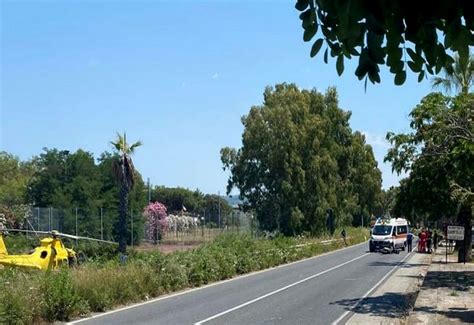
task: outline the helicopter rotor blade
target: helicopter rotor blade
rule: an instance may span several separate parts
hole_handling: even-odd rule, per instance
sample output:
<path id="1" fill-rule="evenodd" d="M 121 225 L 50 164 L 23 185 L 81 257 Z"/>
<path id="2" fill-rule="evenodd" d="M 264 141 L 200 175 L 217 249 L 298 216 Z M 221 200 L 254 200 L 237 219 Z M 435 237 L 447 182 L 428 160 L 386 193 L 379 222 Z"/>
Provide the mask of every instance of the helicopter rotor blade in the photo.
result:
<path id="1" fill-rule="evenodd" d="M 4 229 L 5 231 L 10 232 L 31 233 L 41 234 L 53 236 L 51 235 L 77 240 L 83 240 L 94 241 L 104 243 L 117 245 L 119 243 L 115 242 L 106 240 L 91 238 L 90 237 L 78 236 L 62 233 L 54 231 L 34 231 L 30 230 L 14 229 Z"/>
<path id="2" fill-rule="evenodd" d="M 72 239 L 75 239 L 76 240 L 80 238 L 78 236 L 62 233 L 56 232 L 54 235 L 61 237 Z"/>
<path id="3" fill-rule="evenodd" d="M 7 228 L 3 230 L 9 232 L 29 233 L 44 234 L 51 234 L 51 232 L 47 231 L 35 231 L 31 230 L 17 229 L 9 229 Z"/>
<path id="4" fill-rule="evenodd" d="M 87 237 L 78 236 L 77 238 L 80 240 L 97 241 L 95 242 L 106 243 L 111 244 L 118 245 L 118 243 L 113 241 L 103 240 L 102 239 L 98 239 Z"/>

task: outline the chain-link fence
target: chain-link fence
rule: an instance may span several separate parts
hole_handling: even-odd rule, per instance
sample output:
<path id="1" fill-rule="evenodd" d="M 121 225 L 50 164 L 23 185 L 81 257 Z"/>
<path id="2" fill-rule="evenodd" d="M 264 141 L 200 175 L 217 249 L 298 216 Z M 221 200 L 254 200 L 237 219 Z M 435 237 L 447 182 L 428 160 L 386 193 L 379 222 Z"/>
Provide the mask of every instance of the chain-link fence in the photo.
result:
<path id="1" fill-rule="evenodd" d="M 165 243 L 205 241 L 211 240 L 217 236 L 224 233 L 252 233 L 256 226 L 256 220 L 254 220 L 252 215 L 235 209 L 232 213 L 212 218 L 208 213 L 198 214 L 189 213 L 178 215 L 167 215 L 167 228 L 160 241 Z M 154 233 L 149 231 L 148 226 L 145 220 L 145 234 Z M 145 241 L 153 243 L 155 241 L 150 238 L 145 238 Z"/>
<path id="2" fill-rule="evenodd" d="M 118 219 L 118 213 L 116 209 L 107 209 L 103 208 L 93 209 L 74 208 L 62 209 L 51 207 L 32 207 L 26 214 L 23 228 L 38 231 L 49 231 L 56 230 L 63 233 L 79 236 L 112 241 L 117 241 L 116 226 Z M 170 224 L 162 240 L 175 241 L 193 241 L 208 240 L 226 232 L 252 233 L 257 227 L 256 222 L 251 214 L 236 210 L 229 214 L 221 216 L 214 221 L 208 214 L 187 214 L 187 221 Z M 128 244 L 137 244 L 143 240 L 147 240 L 147 223 L 141 211 L 131 209 L 127 216 Z"/>
<path id="3" fill-rule="evenodd" d="M 26 217 L 24 227 L 25 228 L 37 231 L 49 231 L 56 230 L 60 232 L 78 236 L 115 241 L 115 225 L 118 219 L 118 215 L 117 211 L 103 208 L 93 209 L 72 208 L 68 209 L 60 209 L 52 207 L 33 207 Z M 138 211 L 129 211 L 127 224 L 129 225 L 130 241 L 138 241 L 142 235 L 143 231 L 136 233 L 139 228 L 143 226 L 143 221 L 141 215 Z M 134 230 L 132 217 L 139 217 L 135 221 L 135 225 L 140 227 Z"/>

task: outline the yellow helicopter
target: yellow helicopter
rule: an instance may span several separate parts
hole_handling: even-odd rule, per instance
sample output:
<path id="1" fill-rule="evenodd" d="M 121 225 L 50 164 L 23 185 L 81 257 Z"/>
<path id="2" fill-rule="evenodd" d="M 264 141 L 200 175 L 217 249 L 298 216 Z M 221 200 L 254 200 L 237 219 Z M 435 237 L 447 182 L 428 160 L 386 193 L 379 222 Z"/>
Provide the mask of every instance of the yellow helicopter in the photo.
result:
<path id="1" fill-rule="evenodd" d="M 44 270 L 57 269 L 63 266 L 72 266 L 76 265 L 83 260 L 84 255 L 76 252 L 73 249 L 65 247 L 61 238 L 61 237 L 73 239 L 77 240 L 82 239 L 92 240 L 109 243 L 116 243 L 112 242 L 60 233 L 54 230 L 50 232 L 41 232 L 35 231 L 36 234 L 47 234 L 47 237 L 40 240 L 40 245 L 34 249 L 30 254 L 20 255 L 9 255 L 4 240 L 4 236 L 8 232 L 5 230 L 0 231 L 0 265 Z M 31 231 L 10 229 L 7 231 L 25 232 L 33 232 Z"/>

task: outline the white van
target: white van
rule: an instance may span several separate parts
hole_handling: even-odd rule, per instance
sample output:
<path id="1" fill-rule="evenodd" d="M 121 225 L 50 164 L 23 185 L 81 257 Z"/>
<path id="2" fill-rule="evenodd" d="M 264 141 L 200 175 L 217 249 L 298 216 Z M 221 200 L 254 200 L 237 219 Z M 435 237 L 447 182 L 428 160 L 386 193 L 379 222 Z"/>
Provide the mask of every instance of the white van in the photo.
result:
<path id="1" fill-rule="evenodd" d="M 408 231 L 408 224 L 406 219 L 400 218 L 393 218 L 385 220 L 381 219 L 377 220 L 371 232 L 371 237 L 369 243 L 369 251 L 372 252 L 381 249 L 385 247 L 389 247 L 393 249 L 398 249 L 405 250 Z"/>

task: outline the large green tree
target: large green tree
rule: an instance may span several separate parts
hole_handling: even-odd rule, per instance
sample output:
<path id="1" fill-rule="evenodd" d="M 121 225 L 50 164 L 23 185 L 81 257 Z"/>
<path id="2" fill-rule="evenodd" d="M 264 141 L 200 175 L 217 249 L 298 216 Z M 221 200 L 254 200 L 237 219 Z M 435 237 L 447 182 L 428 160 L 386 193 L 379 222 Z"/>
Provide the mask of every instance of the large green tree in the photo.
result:
<path id="1" fill-rule="evenodd" d="M 118 225 L 119 229 L 119 252 L 126 255 L 127 233 L 128 198 L 128 197 L 135 184 L 135 170 L 131 156 L 135 151 L 136 148 L 142 145 L 141 140 L 129 145 L 125 132 L 124 135 L 118 134 L 116 140 L 111 142 L 118 156 L 113 166 L 115 178 L 120 187 L 119 198 L 120 203 L 119 208 L 119 221 Z"/>
<path id="2" fill-rule="evenodd" d="M 378 165 L 370 145 L 366 144 L 364 135 L 357 131 L 353 135 L 351 147 L 352 159 L 351 173 L 350 180 L 353 192 L 356 196 L 356 201 L 357 207 L 354 216 L 354 225 L 369 225 L 371 214 L 380 214 L 383 203 L 383 198 L 381 188 L 381 173 L 377 166 Z"/>
<path id="3" fill-rule="evenodd" d="M 240 190 L 240 195 L 251 209 L 256 211 L 260 226 L 266 230 L 279 230 L 286 234 L 293 234 L 306 231 L 316 234 L 325 230 L 327 209 L 333 209 L 338 225 L 349 225 L 354 215 L 371 212 L 374 198 L 379 195 L 381 179 L 371 148 L 365 144 L 365 138 L 360 134 L 353 134 L 349 126 L 350 113 L 339 109 L 336 89 L 330 88 L 324 95 L 314 90 L 300 90 L 295 84 L 279 84 L 264 91 L 264 105 L 252 107 L 248 115 L 243 117 L 244 132 L 242 136 L 242 149 L 227 148 L 221 149 L 221 158 L 225 169 L 229 169 L 231 173 L 228 186 L 228 193 L 234 186 Z"/>
<path id="4" fill-rule="evenodd" d="M 0 155 L 0 204 L 7 206 L 12 206 L 26 203 L 26 191 L 28 183 L 35 172 L 34 167 L 30 162 L 23 162 L 17 157 L 1 150 Z"/>
<path id="5" fill-rule="evenodd" d="M 17 157 L 6 152 L 2 151 L 0 154 L 0 213 L 4 214 L 8 221 L 10 227 L 21 223 L 25 213 L 26 204 L 28 203 L 26 197 L 28 184 L 35 172 L 35 167 L 30 161 L 24 162 Z"/>
<path id="6" fill-rule="evenodd" d="M 465 241 L 459 244 L 459 261 L 471 260 L 471 237 L 472 217 L 474 173 L 472 166 L 474 157 L 474 94 L 462 94 L 454 98 L 444 96 L 439 93 L 433 93 L 422 99 L 421 103 L 414 108 L 410 115 L 412 132 L 407 134 L 397 134 L 389 133 L 386 138 L 393 144 L 385 159 L 392 162 L 392 168 L 399 173 L 403 171 L 410 172 L 409 177 L 401 182 L 398 208 L 402 213 L 426 216 L 437 221 L 457 214 L 457 222 L 465 227 Z"/>
<path id="7" fill-rule="evenodd" d="M 302 12 L 300 17 L 304 31 L 303 39 L 308 42 L 315 39 L 311 49 L 311 57 L 315 56 L 326 42 L 324 61 L 328 63 L 328 56 L 335 57 L 337 73 L 341 75 L 344 69 L 344 59 L 359 58 L 359 62 L 355 73 L 359 80 L 367 78 L 373 83 L 380 82 L 380 66 L 386 65 L 395 76 L 395 85 L 404 84 L 408 69 L 418 74 L 418 81 L 423 80 L 426 73 L 438 74 L 444 66 L 451 74 L 453 59 L 450 52 L 458 53 L 462 58 L 468 57 L 469 47 L 474 45 L 474 3 L 470 0 L 447 1 L 443 0 L 424 1 L 362 0 L 296 0 L 296 9 Z"/>
<path id="8" fill-rule="evenodd" d="M 43 153 L 33 159 L 36 172 L 29 183 L 28 190 L 29 201 L 37 207 L 51 207 L 59 209 L 60 216 L 59 230 L 69 233 L 76 233 L 76 207 L 78 210 L 78 232 L 85 236 L 98 237 L 100 230 L 99 218 L 97 218 L 100 204 L 100 183 L 98 170 L 92 153 L 87 152 L 80 149 L 73 153 L 66 150 L 50 149 L 45 148 Z"/>

